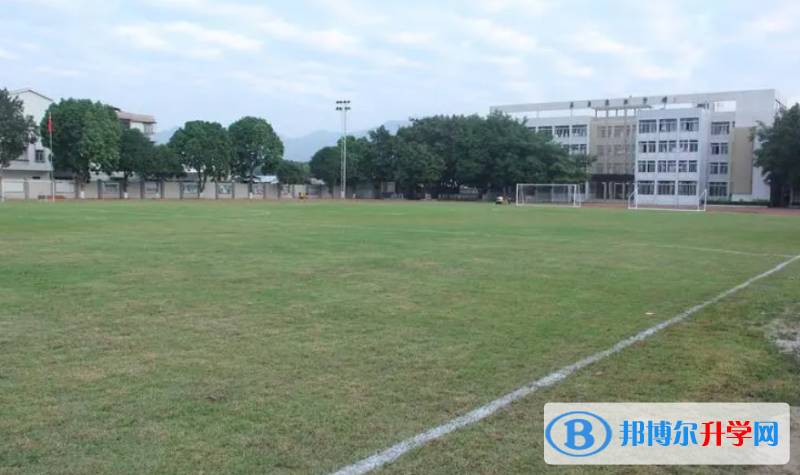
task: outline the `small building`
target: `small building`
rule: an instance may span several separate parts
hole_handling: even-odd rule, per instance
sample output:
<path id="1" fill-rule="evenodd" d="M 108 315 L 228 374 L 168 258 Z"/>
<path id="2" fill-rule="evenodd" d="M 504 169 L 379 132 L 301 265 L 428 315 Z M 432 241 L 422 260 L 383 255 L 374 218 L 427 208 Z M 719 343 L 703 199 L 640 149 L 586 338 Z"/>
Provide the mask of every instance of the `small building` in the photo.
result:
<path id="1" fill-rule="evenodd" d="M 47 137 L 41 137 L 33 144 L 29 145 L 26 151 L 19 157 L 11 161 L 8 167 L 3 169 L 3 179 L 11 181 L 20 180 L 51 180 L 52 164 L 52 155 L 47 142 Z M 32 116 L 36 124 L 41 124 L 49 107 L 54 102 L 51 98 L 31 89 L 24 89 L 10 92 L 11 98 L 20 98 L 23 102 L 25 115 Z"/>

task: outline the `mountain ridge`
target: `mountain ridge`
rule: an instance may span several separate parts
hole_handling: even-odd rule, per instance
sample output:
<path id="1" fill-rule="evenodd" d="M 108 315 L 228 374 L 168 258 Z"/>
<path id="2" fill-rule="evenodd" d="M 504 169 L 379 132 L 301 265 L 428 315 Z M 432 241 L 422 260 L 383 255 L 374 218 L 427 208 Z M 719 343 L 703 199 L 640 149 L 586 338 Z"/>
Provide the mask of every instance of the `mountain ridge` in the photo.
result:
<path id="1" fill-rule="evenodd" d="M 341 137 L 341 132 L 324 130 L 320 130 L 298 137 L 288 137 L 282 134 L 278 134 L 284 144 L 285 149 L 284 158 L 295 161 L 302 162 L 308 162 L 314 154 L 320 149 L 327 146 L 335 146 Z M 373 128 L 348 132 L 348 134 L 358 138 L 365 137 L 369 132 L 382 126 L 387 128 L 393 135 L 401 128 L 410 125 L 410 121 L 392 120 Z M 180 127 L 172 127 L 154 134 L 153 139 L 157 144 L 166 144 Z"/>

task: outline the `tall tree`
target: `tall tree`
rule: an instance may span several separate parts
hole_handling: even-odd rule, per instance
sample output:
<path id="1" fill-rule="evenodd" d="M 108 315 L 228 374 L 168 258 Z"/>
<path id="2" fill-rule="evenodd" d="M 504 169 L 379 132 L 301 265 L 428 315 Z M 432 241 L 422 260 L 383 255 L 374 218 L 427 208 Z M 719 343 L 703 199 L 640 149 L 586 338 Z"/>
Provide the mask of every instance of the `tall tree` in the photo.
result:
<path id="1" fill-rule="evenodd" d="M 238 178 L 249 181 L 252 192 L 252 184 L 257 171 L 261 169 L 261 173 L 275 173 L 284 155 L 284 144 L 269 123 L 264 119 L 252 117 L 245 117 L 230 125 L 228 129 L 234 155 L 233 172 Z"/>
<path id="2" fill-rule="evenodd" d="M 152 181 L 161 181 L 185 176 L 184 168 L 180 158 L 170 146 L 166 144 L 160 144 L 155 147 L 151 156 L 151 160 L 146 163 L 146 167 L 139 172 L 144 179 Z"/>
<path id="3" fill-rule="evenodd" d="M 755 153 L 755 165 L 762 168 L 764 176 L 771 188 L 770 205 L 776 207 L 790 206 L 793 194 L 800 190 L 800 105 L 796 104 L 790 108 L 779 111 L 775 118 L 774 122 L 771 126 L 761 123 L 756 127 L 753 138 L 758 140 L 760 147 Z"/>
<path id="4" fill-rule="evenodd" d="M 404 140 L 406 134 L 403 129 L 398 134 L 400 141 L 397 152 L 397 169 L 395 181 L 407 192 L 413 195 L 421 188 L 427 190 L 440 180 L 445 168 L 445 160 L 433 152 L 429 144 L 407 140 Z"/>
<path id="5" fill-rule="evenodd" d="M 9 165 L 11 161 L 21 156 L 30 144 L 36 143 L 37 137 L 37 126 L 32 116 L 26 116 L 24 112 L 24 103 L 20 98 L 11 96 L 7 89 L 0 89 L 0 178 L 2 178 L 2 170 Z"/>
<path id="6" fill-rule="evenodd" d="M 280 184 L 306 184 L 309 179 L 309 174 L 310 172 L 308 163 L 297 162 L 288 160 L 282 160 L 277 168 L 277 177 Z"/>
<path id="7" fill-rule="evenodd" d="M 75 180 L 80 186 L 81 190 L 90 179 L 93 172 L 99 172 L 110 174 L 117 170 L 120 157 L 120 142 L 122 130 L 114 109 L 106 105 L 86 99 L 65 99 L 56 104 L 51 104 L 41 123 L 41 136 L 48 135 L 48 115 L 52 113 L 53 129 L 53 140 L 54 168 L 71 172 Z"/>
<path id="8" fill-rule="evenodd" d="M 198 192 L 202 193 L 209 178 L 219 181 L 228 177 L 231 171 L 232 157 L 231 145 L 227 130 L 220 124 L 215 122 L 195 121 L 190 121 L 182 128 L 177 131 L 170 140 L 169 145 L 180 158 L 181 164 L 197 173 Z"/>
<path id="9" fill-rule="evenodd" d="M 116 171 L 121 172 L 123 176 L 122 183 L 124 193 L 127 193 L 130 178 L 135 174 L 144 175 L 150 169 L 155 157 L 155 144 L 140 131 L 135 129 L 127 129 L 122 132 L 120 143 L 120 157 L 119 164 Z"/>
<path id="10" fill-rule="evenodd" d="M 338 147 L 324 147 L 316 152 L 312 157 L 309 163 L 311 176 L 325 182 L 331 194 L 334 192 L 334 188 L 341 178 L 341 154 Z"/>

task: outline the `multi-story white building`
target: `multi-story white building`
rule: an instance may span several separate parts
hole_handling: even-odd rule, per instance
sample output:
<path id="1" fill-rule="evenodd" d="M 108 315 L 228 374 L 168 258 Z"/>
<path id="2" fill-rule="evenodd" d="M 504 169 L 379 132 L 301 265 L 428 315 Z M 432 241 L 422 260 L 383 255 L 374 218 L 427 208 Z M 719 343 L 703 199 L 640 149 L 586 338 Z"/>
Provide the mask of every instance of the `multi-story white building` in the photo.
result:
<path id="1" fill-rule="evenodd" d="M 6 182 L 7 187 L 12 188 L 18 185 L 18 181 L 48 180 L 52 178 L 53 174 L 52 154 L 49 148 L 48 137 L 40 137 L 35 144 L 29 146 L 25 153 L 11 162 L 9 166 L 3 169 L 3 178 Z M 23 101 L 24 113 L 33 117 L 36 124 L 41 124 L 50 105 L 54 102 L 51 98 L 31 89 L 24 89 L 10 92 L 10 96 L 19 98 Z M 136 129 L 142 131 L 147 137 L 152 138 L 156 131 L 156 121 L 154 116 L 131 113 L 116 109 L 117 116 L 123 129 Z M 69 179 L 71 175 L 67 174 L 60 177 Z M 104 175 L 96 175 L 101 178 L 109 178 Z"/>
<path id="2" fill-rule="evenodd" d="M 602 199 L 623 199 L 637 188 L 640 201 L 661 204 L 692 205 L 705 192 L 711 200 L 751 201 L 768 199 L 770 190 L 758 168 L 754 167 L 754 152 L 760 144 L 751 141 L 751 129 L 760 122 L 771 123 L 777 111 L 785 104 L 775 89 L 762 90 L 639 97 L 502 106 L 491 108 L 512 114 L 535 113 L 534 117 L 527 116 L 529 127 L 545 131 L 552 127 L 558 141 L 564 143 L 555 131 L 563 131 L 573 124 L 588 124 L 588 151 L 598 159 L 592 170 L 594 197 Z"/>
<path id="3" fill-rule="evenodd" d="M 51 153 L 48 146 L 46 137 L 40 137 L 35 144 L 29 145 L 26 151 L 19 157 L 11 162 L 8 167 L 3 169 L 3 178 L 7 180 L 48 180 L 52 171 Z M 11 98 L 20 98 L 23 102 L 25 115 L 32 116 L 37 125 L 41 124 L 46 112 L 53 100 L 46 96 L 31 89 L 25 89 L 10 92 Z"/>
<path id="4" fill-rule="evenodd" d="M 156 132 L 156 121 L 153 116 L 127 112 L 117 109 L 116 110 L 117 116 L 123 129 L 133 129 L 140 130 L 143 134 L 151 139 Z"/>

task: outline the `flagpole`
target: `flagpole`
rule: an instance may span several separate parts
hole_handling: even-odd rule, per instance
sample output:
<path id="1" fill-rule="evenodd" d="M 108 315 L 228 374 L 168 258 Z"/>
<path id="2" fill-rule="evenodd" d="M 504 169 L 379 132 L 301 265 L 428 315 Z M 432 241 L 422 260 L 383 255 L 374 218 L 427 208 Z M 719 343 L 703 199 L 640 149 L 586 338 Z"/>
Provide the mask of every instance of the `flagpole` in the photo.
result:
<path id="1" fill-rule="evenodd" d="M 49 157 L 51 165 L 50 175 L 51 187 L 51 191 L 52 201 L 55 202 L 55 184 L 54 173 L 53 150 L 53 133 L 52 112 L 49 112 L 48 122 L 49 140 L 50 157 Z"/>

